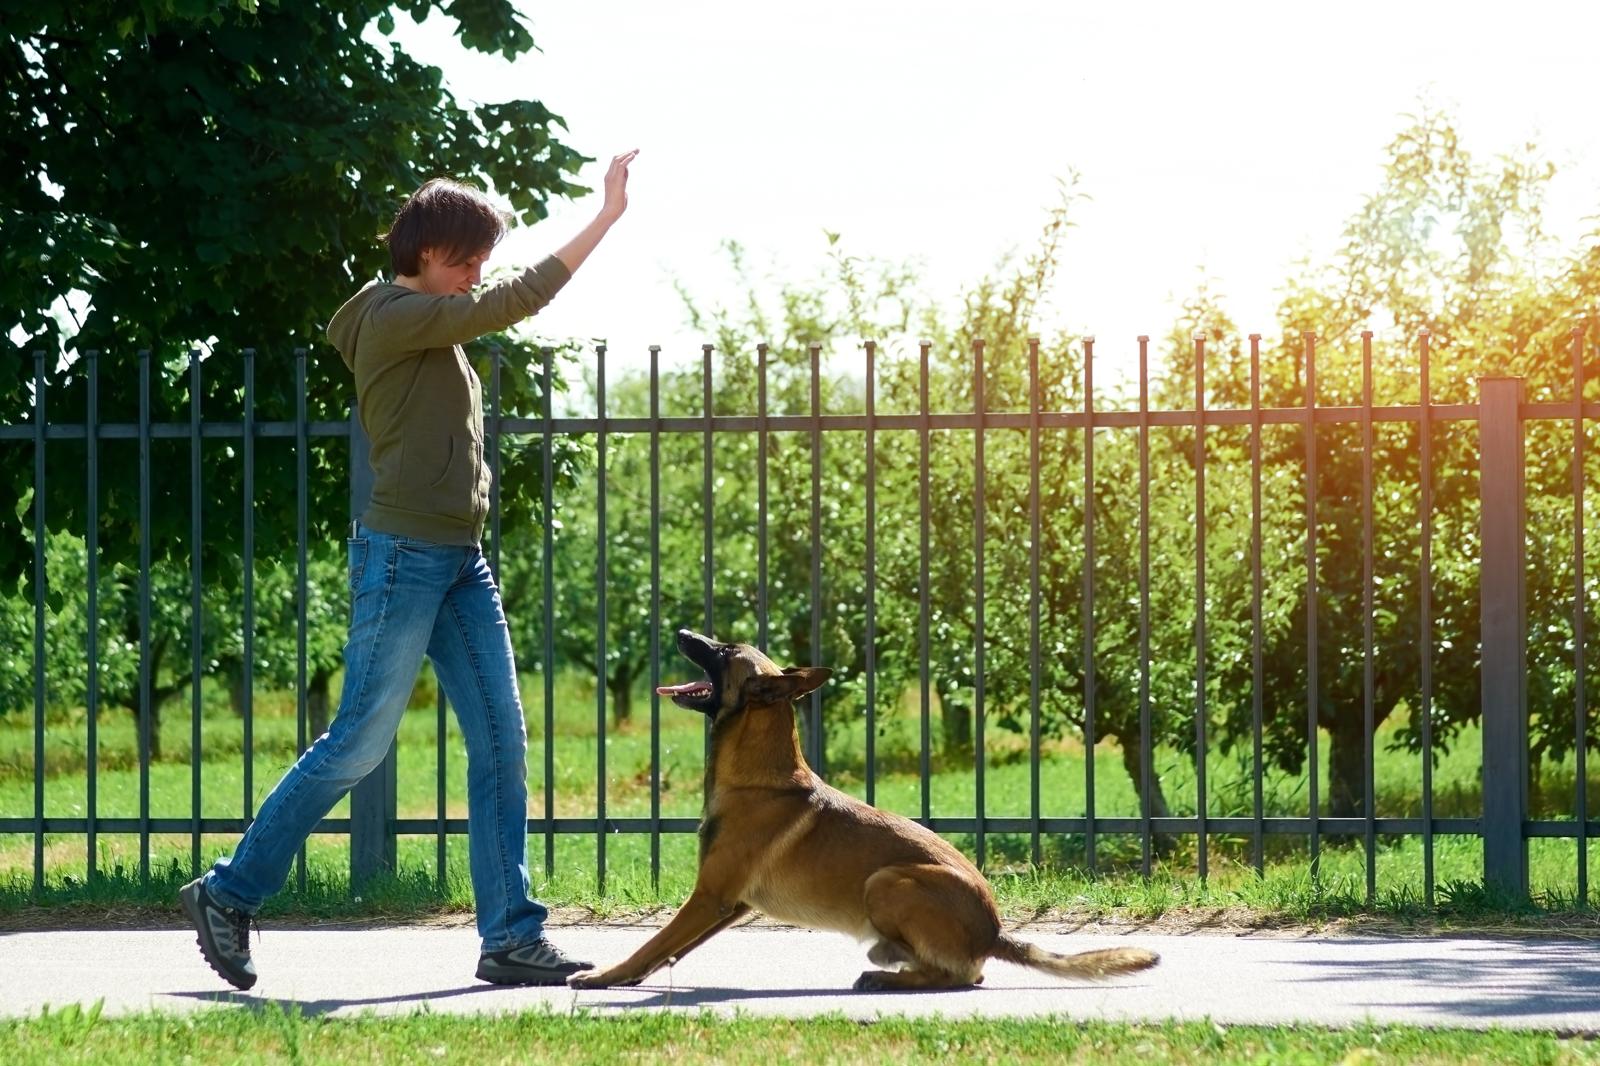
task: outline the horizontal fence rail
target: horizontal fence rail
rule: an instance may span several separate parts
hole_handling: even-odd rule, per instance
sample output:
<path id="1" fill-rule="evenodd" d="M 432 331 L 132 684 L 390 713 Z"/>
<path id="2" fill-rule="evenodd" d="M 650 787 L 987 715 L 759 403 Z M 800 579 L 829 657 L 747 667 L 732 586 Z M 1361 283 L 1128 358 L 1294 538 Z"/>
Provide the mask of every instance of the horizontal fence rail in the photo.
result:
<path id="1" fill-rule="evenodd" d="M 1374 405 L 1371 334 L 1363 334 L 1359 405 L 1317 404 L 1317 337 L 1303 336 L 1304 404 L 1263 407 L 1259 335 L 1249 337 L 1248 407 L 1208 407 L 1206 341 L 1193 342 L 1193 409 L 1152 410 L 1147 338 L 1140 337 L 1135 409 L 1096 408 L 1093 340 L 1082 344 L 1080 409 L 1044 411 L 1038 342 L 1027 345 L 1027 411 L 988 410 L 985 346 L 970 350 L 970 411 L 930 411 L 930 345 L 923 343 L 914 358 L 918 410 L 890 413 L 878 409 L 878 345 L 865 343 L 863 413 L 824 413 L 820 345 L 809 346 L 809 412 L 774 414 L 769 408 L 770 348 L 756 348 L 756 413 L 718 413 L 710 345 L 701 349 L 701 414 L 662 416 L 659 347 L 649 349 L 649 415 L 620 417 L 607 413 L 605 346 L 594 349 L 595 415 L 557 417 L 548 387 L 536 417 L 505 417 L 498 352 L 488 381 L 485 446 L 496 481 L 486 547 L 498 575 L 502 540 L 500 470 L 508 440 L 542 448 L 540 514 L 556 512 L 554 448 L 559 438 L 593 439 L 588 502 L 596 517 L 594 584 L 597 764 L 593 817 L 556 817 L 554 523 L 544 520 L 541 545 L 543 656 L 543 798 L 527 829 L 544 840 L 545 871 L 554 869 L 559 834 L 593 835 L 597 882 L 605 884 L 608 834 L 649 834 L 652 877 L 660 874 L 662 834 L 695 833 L 699 819 L 661 814 L 662 762 L 659 696 L 650 696 L 650 805 L 648 817 L 613 817 L 607 807 L 608 442 L 625 436 L 648 439 L 648 604 L 649 690 L 661 684 L 661 627 L 695 623 L 716 630 L 714 513 L 719 441 L 756 436 L 755 633 L 725 635 L 768 647 L 771 574 L 769 448 L 779 434 L 806 439 L 810 449 L 809 484 L 785 486 L 809 524 L 801 547 L 809 559 L 809 647 L 823 648 L 823 447 L 826 434 L 859 434 L 864 442 L 865 797 L 876 799 L 878 686 L 880 442 L 897 433 L 916 436 L 917 649 L 918 820 L 938 832 L 969 835 L 981 864 L 991 834 L 1025 834 L 1034 862 L 1041 858 L 1041 837 L 1079 835 L 1091 870 L 1102 837 L 1137 836 L 1141 870 L 1149 876 L 1162 835 L 1194 836 L 1198 874 L 1206 876 L 1210 836 L 1247 837 L 1259 872 L 1266 837 L 1304 836 L 1315 876 L 1323 837 L 1358 838 L 1365 852 L 1367 897 L 1375 896 L 1377 835 L 1421 836 L 1426 897 L 1433 901 L 1435 837 L 1481 837 L 1487 884 L 1525 895 L 1529 838 L 1576 839 L 1578 899 L 1588 900 L 1587 842 L 1600 825 L 1587 815 L 1583 515 L 1586 422 L 1600 417 L 1600 402 L 1585 401 L 1584 337 L 1573 330 L 1571 401 L 1527 403 L 1520 379 L 1484 378 L 1478 403 L 1432 403 L 1429 336 L 1419 337 L 1419 403 Z M 43 353 L 34 355 L 32 422 L 0 426 L 0 440 L 33 445 L 34 804 L 30 815 L 0 811 L 0 833 L 32 835 L 34 886 L 44 886 L 46 834 L 85 834 L 91 876 L 100 833 L 138 834 L 140 876 L 149 877 L 152 834 L 190 834 L 190 866 L 203 866 L 202 835 L 241 833 L 255 814 L 252 763 L 256 441 L 292 441 L 296 463 L 297 745 L 308 747 L 307 664 L 308 465 L 313 441 L 348 440 L 351 514 L 359 514 L 371 489 L 365 439 L 357 420 L 313 421 L 306 414 L 306 349 L 293 353 L 298 404 L 293 421 L 256 420 L 254 350 L 243 357 L 242 418 L 211 422 L 203 419 L 200 354 L 189 357 L 190 418 L 183 422 L 151 422 L 151 354 L 139 352 L 139 421 L 100 422 L 98 388 L 103 358 L 87 351 L 76 369 L 88 386 L 84 422 L 60 422 Z M 192 677 L 202 678 L 202 442 L 238 442 L 243 469 L 242 546 L 244 789 L 238 817 L 204 817 L 200 688 L 193 684 L 190 814 L 159 817 L 150 807 L 152 441 L 189 441 Z M 1572 428 L 1576 800 L 1572 819 L 1530 819 L 1524 575 L 1526 426 L 1560 422 Z M 1478 444 L 1483 752 L 1481 817 L 1434 817 L 1434 426 L 1474 423 Z M 1374 799 L 1374 429 L 1386 425 L 1417 426 L 1419 565 L 1420 817 L 1380 817 Z M 1212 814 L 1208 800 L 1208 430 L 1248 429 L 1252 782 L 1248 816 Z M 1269 816 L 1263 795 L 1263 432 L 1274 427 L 1303 427 L 1306 802 L 1304 816 Z M 1195 550 L 1193 577 L 1195 815 L 1165 816 L 1153 810 L 1151 515 L 1153 430 L 1191 429 Z M 1330 534 L 1318 511 L 1317 428 L 1348 425 L 1360 431 L 1361 658 L 1364 786 L 1361 817 L 1323 815 L 1318 750 L 1321 679 L 1340 650 L 1319 642 L 1319 538 Z M 1099 616 L 1097 612 L 1096 437 L 1099 430 L 1131 430 L 1137 437 L 1137 502 L 1137 679 L 1140 808 L 1136 816 L 1106 817 L 1095 811 Z M 930 799 L 931 760 L 930 441 L 940 434 L 968 434 L 972 491 L 971 649 L 974 808 L 970 816 L 936 816 Z M 102 442 L 136 442 L 139 449 L 139 797 L 137 817 L 100 815 L 97 805 L 97 515 Z M 1027 507 L 1006 519 L 1027 530 L 1028 635 L 1002 638 L 1027 648 L 1028 815 L 1000 815 L 986 810 L 986 622 L 987 436 L 1007 429 L 1027 435 Z M 1081 434 L 1083 545 L 1079 647 L 1085 810 L 1069 818 L 1044 814 L 1042 751 L 1041 509 L 1044 435 L 1063 430 Z M 83 816 L 62 817 L 46 812 L 46 453 L 62 442 L 83 442 L 87 496 L 87 805 Z M 437 705 L 435 817 L 398 817 L 396 750 L 354 792 L 350 817 L 324 819 L 317 832 L 350 834 L 353 880 L 395 868 L 397 836 L 434 836 L 437 877 L 444 879 L 447 837 L 465 833 L 466 819 L 447 816 L 445 703 Z M 661 444 L 670 435 L 699 436 L 703 618 L 663 618 Z M 807 760 L 828 775 L 822 691 L 799 708 Z M 554 353 L 542 351 L 543 381 L 553 381 Z"/>

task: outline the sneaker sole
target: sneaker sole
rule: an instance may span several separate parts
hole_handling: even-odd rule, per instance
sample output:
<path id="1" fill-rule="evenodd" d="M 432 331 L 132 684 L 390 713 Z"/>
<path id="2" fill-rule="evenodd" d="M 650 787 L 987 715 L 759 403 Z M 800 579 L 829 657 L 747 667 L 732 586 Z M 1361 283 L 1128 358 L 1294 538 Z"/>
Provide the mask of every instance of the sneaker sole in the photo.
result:
<path id="1" fill-rule="evenodd" d="M 258 975 L 233 976 L 217 960 L 208 946 L 204 936 L 200 931 L 203 927 L 204 917 L 199 905 L 197 889 L 192 899 L 187 886 L 179 892 L 180 901 L 187 916 L 196 930 L 196 941 L 206 962 L 216 974 L 231 985 L 241 990 L 248 990 L 256 983 Z"/>
<path id="2" fill-rule="evenodd" d="M 567 978 L 570 974 L 552 972 L 536 977 L 522 973 L 505 973 L 501 974 L 487 973 L 480 969 L 475 974 L 477 979 L 493 984 L 505 986 L 529 985 L 536 986 L 565 986 Z"/>

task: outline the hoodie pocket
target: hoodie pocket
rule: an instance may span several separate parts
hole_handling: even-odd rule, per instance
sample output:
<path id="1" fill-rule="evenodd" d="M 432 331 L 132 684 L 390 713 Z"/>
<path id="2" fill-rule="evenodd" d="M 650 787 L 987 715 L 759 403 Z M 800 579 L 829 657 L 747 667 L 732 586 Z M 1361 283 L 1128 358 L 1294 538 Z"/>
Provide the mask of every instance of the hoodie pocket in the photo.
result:
<path id="1" fill-rule="evenodd" d="M 447 438 L 444 453 L 444 461 L 437 477 L 426 486 L 431 490 L 445 486 L 451 477 L 452 469 L 456 463 L 456 447 L 455 438 Z"/>
<path id="2" fill-rule="evenodd" d="M 447 514 L 454 510 L 451 504 L 457 496 L 467 496 L 471 490 L 459 484 L 464 480 L 463 469 L 467 464 L 464 453 L 465 443 L 456 440 L 451 436 L 441 435 L 434 438 L 407 438 L 402 447 L 401 475 L 403 507 L 424 513 Z"/>

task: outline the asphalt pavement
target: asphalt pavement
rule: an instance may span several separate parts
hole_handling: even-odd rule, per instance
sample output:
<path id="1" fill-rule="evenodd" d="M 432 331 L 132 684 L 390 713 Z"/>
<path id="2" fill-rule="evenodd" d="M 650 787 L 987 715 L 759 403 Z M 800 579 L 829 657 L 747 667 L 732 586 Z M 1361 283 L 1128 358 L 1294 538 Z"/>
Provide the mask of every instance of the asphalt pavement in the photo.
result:
<path id="1" fill-rule="evenodd" d="M 1053 1015 L 1082 1020 L 1210 1019 L 1223 1024 L 1302 1022 L 1339 1026 L 1367 1020 L 1435 1026 L 1512 1027 L 1600 1033 L 1600 946 L 1581 939 L 1298 937 L 1218 935 L 1086 935 L 1022 931 L 1020 935 L 1059 952 L 1129 944 L 1157 950 L 1163 961 L 1151 971 L 1098 984 L 1068 981 L 991 960 L 982 987 L 934 993 L 857 993 L 849 986 L 868 965 L 863 945 L 837 934 L 758 926 L 730 929 L 636 988 L 583 991 L 490 986 L 473 979 L 479 941 L 469 927 L 285 928 L 269 924 L 252 942 L 260 980 L 250 992 L 234 992 L 208 969 L 186 929 L 21 932 L 0 934 L 0 1016 L 33 1016 L 44 1008 L 103 1001 L 106 1013 L 297 1006 L 305 1015 L 430 1012 L 588 1011 L 598 1013 L 663 1010 L 796 1016 L 839 1014 L 863 1020 L 888 1015 L 1019 1017 Z M 573 955 L 606 964 L 623 958 L 652 934 L 652 928 L 580 925 L 550 929 L 551 937 Z"/>

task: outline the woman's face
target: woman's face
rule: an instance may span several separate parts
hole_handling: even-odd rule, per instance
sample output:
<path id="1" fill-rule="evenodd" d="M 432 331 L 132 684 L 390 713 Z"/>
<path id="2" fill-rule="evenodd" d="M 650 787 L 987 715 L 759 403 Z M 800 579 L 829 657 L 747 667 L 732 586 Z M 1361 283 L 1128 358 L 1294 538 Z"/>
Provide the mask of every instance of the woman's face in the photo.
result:
<path id="1" fill-rule="evenodd" d="M 423 291 L 432 294 L 446 295 L 470 293 L 481 281 L 482 269 L 493 249 L 485 249 L 475 254 L 464 257 L 453 257 L 441 249 L 424 249 L 420 256 L 421 264 L 420 278 Z"/>

